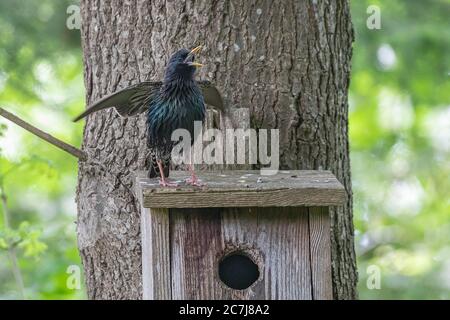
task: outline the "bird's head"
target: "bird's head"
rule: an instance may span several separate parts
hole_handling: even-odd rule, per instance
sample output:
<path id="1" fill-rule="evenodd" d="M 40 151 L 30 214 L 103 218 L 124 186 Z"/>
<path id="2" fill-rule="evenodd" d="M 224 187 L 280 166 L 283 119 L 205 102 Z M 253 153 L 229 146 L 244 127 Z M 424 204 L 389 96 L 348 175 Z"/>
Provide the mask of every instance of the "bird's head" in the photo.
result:
<path id="1" fill-rule="evenodd" d="M 198 46 L 190 51 L 186 49 L 181 49 L 174 53 L 171 57 L 168 63 L 165 74 L 165 80 L 168 81 L 179 79 L 188 80 L 192 80 L 195 72 L 197 68 L 203 65 L 195 61 L 195 55 L 201 50 L 201 46 Z"/>

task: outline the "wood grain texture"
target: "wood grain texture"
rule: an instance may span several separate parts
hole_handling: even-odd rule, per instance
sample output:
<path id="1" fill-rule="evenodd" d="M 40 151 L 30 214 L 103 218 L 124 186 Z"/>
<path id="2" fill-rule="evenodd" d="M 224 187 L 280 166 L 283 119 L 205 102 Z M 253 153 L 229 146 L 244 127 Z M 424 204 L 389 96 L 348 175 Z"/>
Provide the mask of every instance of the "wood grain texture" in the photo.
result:
<path id="1" fill-rule="evenodd" d="M 171 209 L 171 228 L 172 249 L 171 253 L 172 269 L 172 299 L 312 299 L 308 220 L 307 208 L 224 208 L 222 209 Z M 246 253 L 260 268 L 260 277 L 250 288 L 243 290 L 232 290 L 222 283 L 218 276 L 218 263 L 222 257 L 236 250 Z"/>
<path id="2" fill-rule="evenodd" d="M 171 210 L 171 223 L 170 227 L 172 246 L 171 255 L 172 267 L 171 271 L 172 277 L 172 284 L 173 299 L 210 299 L 219 299 L 220 295 L 220 287 L 215 280 L 216 253 L 220 251 L 220 218 L 218 210 L 214 209 L 193 209 Z"/>
<path id="3" fill-rule="evenodd" d="M 144 207 L 177 208 L 243 207 L 275 207 L 298 206 L 322 206 L 341 205 L 345 200 L 345 191 L 343 187 L 329 171 L 284 171 L 272 176 L 260 176 L 258 171 L 248 171 L 235 170 L 219 172 L 205 172 L 199 173 L 199 178 L 207 184 L 200 188 L 181 184 L 176 188 L 167 188 L 161 187 L 156 179 L 148 179 L 141 173 L 136 181 L 141 187 Z M 181 182 L 189 173 L 176 171 L 171 176 Z"/>
<path id="4" fill-rule="evenodd" d="M 142 275 L 143 299 L 156 300 L 160 300 L 171 299 L 171 288 L 170 283 L 171 279 L 170 266 L 170 248 L 169 225 L 169 210 L 165 209 L 151 208 L 153 209 L 142 208 L 142 222 L 141 226 L 142 238 Z"/>
<path id="5" fill-rule="evenodd" d="M 309 213 L 310 253 L 311 270 L 312 292 L 312 296 L 314 300 L 328 300 L 333 299 L 333 290 L 331 272 L 331 255 L 330 232 L 330 220 L 328 208 L 324 207 L 313 207 L 308 209 Z"/>

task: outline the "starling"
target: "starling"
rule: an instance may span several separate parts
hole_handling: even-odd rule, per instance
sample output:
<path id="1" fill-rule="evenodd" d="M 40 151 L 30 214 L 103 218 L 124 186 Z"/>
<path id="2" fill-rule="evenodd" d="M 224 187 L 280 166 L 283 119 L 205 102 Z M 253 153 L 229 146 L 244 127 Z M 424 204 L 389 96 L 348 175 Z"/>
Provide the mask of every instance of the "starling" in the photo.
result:
<path id="1" fill-rule="evenodd" d="M 73 120 L 77 121 L 94 112 L 114 106 L 116 110 L 123 118 L 147 112 L 147 123 L 148 129 L 147 144 L 151 151 L 151 164 L 149 172 L 149 178 L 160 176 L 160 185 L 165 186 L 177 186 L 168 180 L 171 157 L 171 153 L 174 143 L 171 139 L 172 132 L 177 129 L 185 129 L 191 134 L 191 145 L 194 140 L 194 121 L 204 121 L 206 112 L 205 103 L 223 111 L 223 104 L 221 96 L 217 88 L 208 81 L 194 81 L 194 75 L 197 67 L 201 67 L 201 63 L 195 62 L 195 55 L 200 51 L 201 45 L 192 50 L 182 49 L 172 55 L 165 70 L 164 80 L 160 82 L 145 81 L 131 86 L 107 96 L 96 102 Z M 192 163 L 189 167 L 191 177 L 185 181 L 189 184 L 199 186 L 201 184 L 195 174 Z"/>

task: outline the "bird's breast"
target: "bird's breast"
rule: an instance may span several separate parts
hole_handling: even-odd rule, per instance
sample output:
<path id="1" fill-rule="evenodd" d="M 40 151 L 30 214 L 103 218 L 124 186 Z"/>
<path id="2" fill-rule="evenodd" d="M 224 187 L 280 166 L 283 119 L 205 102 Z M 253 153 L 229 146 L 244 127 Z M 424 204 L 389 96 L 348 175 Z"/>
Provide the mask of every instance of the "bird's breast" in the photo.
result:
<path id="1" fill-rule="evenodd" d="M 192 138 L 194 133 L 194 123 L 197 121 L 204 121 L 206 110 L 202 94 L 200 90 L 196 85 L 188 88 L 183 88 L 182 90 L 162 91 L 156 99 L 153 99 L 149 107 L 148 118 L 149 140 L 155 141 L 160 140 L 169 140 L 173 132 L 178 129 L 183 129 L 188 130 Z"/>

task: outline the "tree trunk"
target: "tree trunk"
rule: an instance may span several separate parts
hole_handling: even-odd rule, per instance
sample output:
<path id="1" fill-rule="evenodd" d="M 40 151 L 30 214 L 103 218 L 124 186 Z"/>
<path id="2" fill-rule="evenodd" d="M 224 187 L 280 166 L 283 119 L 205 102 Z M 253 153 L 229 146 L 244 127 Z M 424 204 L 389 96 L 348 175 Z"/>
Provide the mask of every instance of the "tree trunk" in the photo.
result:
<path id="1" fill-rule="evenodd" d="M 252 128 L 280 128 L 280 162 L 283 169 L 330 169 L 347 188 L 348 199 L 345 208 L 332 211 L 332 257 L 334 298 L 339 299 L 357 298 L 356 287 L 357 277 L 352 218 L 352 196 L 350 176 L 348 137 L 348 109 L 347 100 L 353 35 L 348 2 L 343 0 L 227 1 L 161 1 L 110 1 L 84 0 L 81 7 L 85 83 L 88 103 L 128 85 L 147 79 L 158 80 L 162 78 L 164 67 L 171 53 L 182 47 L 191 48 L 202 43 L 205 47 L 199 58 L 206 66 L 200 70 L 200 78 L 211 80 L 219 87 L 230 106 L 250 108 Z M 83 148 L 92 160 L 80 164 L 77 198 L 79 212 L 78 221 L 78 241 L 85 272 L 88 295 L 90 299 L 141 299 L 141 255 L 139 207 L 133 193 L 133 172 L 146 167 L 145 116 L 126 119 L 119 118 L 113 110 L 90 115 L 85 126 Z"/>

